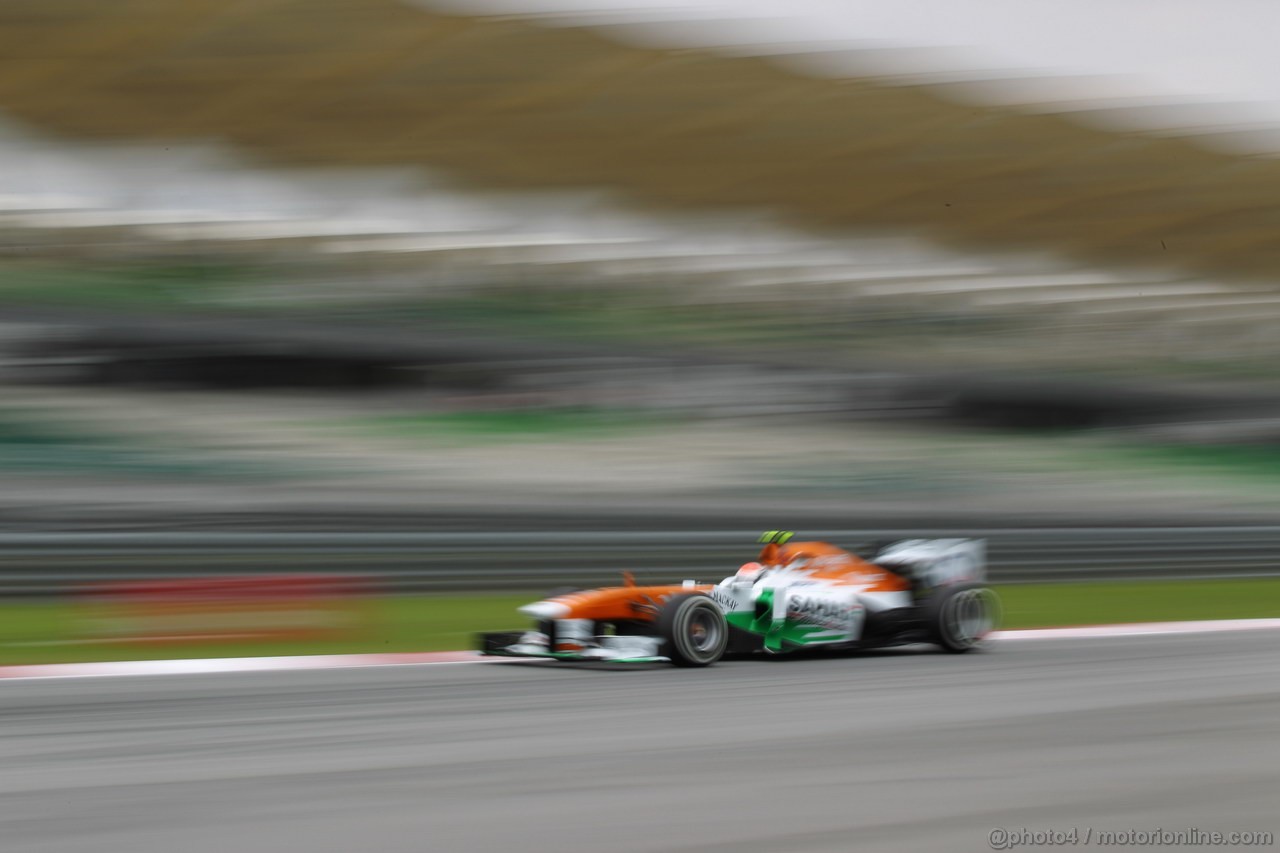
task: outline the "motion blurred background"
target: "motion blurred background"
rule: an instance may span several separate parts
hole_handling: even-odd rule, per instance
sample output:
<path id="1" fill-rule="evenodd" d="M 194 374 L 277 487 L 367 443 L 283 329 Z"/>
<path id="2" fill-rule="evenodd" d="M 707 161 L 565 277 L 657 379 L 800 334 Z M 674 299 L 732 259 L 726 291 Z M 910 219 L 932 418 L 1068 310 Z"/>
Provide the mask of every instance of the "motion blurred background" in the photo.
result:
<path id="1" fill-rule="evenodd" d="M 0 4 L 0 518 L 0 588 L 13 597 L 207 574 L 321 573 L 311 594 L 328 600 L 334 583 L 428 589 L 509 586 L 532 546 L 526 537 L 475 569 L 460 549 L 500 532 L 814 530 L 1166 527 L 1269 523 L 1280 506 L 1280 389 L 1275 380 L 1280 310 L 1280 78 L 1269 43 L 1280 9 L 1238 0 L 1210 20 L 1201 3 L 961 2 L 586 0 L 3 0 Z M 670 539 L 662 554 L 597 544 L 572 559 L 585 580 L 628 562 L 674 570 L 710 564 Z M 369 550 L 392 533 L 458 537 L 403 541 L 395 559 Z M 541 543 L 542 583 L 563 552 Z M 46 616 L 10 630 L 32 643 Z M 1178 571 L 1209 572 L 1204 551 Z M 8 658 L 36 654 L 16 642 Z"/>

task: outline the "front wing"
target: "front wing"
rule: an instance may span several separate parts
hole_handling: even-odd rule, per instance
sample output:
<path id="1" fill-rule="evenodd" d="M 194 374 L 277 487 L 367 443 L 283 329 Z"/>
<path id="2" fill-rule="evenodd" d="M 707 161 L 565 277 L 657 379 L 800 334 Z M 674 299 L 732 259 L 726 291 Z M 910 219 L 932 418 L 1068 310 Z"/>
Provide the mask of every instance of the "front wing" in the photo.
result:
<path id="1" fill-rule="evenodd" d="M 638 636 L 596 636 L 573 647 L 560 646 L 552 649 L 545 634 L 535 631 L 505 631 L 478 634 L 480 653 L 491 656 L 581 661 L 603 661 L 625 663 L 669 662 L 669 658 L 661 654 L 661 641 L 658 637 Z"/>

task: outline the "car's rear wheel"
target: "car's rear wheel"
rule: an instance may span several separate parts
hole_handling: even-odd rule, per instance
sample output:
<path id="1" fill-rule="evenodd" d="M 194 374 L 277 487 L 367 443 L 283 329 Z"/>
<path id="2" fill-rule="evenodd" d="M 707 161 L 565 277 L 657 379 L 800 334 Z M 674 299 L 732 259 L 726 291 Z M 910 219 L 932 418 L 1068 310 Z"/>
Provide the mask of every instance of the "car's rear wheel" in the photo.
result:
<path id="1" fill-rule="evenodd" d="M 728 624 L 719 606 L 707 596 L 695 593 L 673 597 L 664 606 L 659 615 L 657 627 L 659 636 L 663 639 L 663 654 L 677 666 L 694 667 L 709 666 L 724 656 L 729 640 Z"/>
<path id="2" fill-rule="evenodd" d="M 996 626 L 999 616 L 999 602 L 993 590 L 985 586 L 965 584 L 938 592 L 929 607 L 928 628 L 931 640 L 949 652 L 962 653 L 981 647 Z"/>

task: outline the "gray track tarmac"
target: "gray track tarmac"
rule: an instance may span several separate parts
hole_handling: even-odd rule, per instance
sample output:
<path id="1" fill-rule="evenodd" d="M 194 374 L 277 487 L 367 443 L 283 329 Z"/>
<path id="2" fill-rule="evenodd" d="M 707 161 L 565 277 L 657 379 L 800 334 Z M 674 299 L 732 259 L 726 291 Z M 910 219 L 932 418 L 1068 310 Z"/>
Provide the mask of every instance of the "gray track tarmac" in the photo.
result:
<path id="1" fill-rule="evenodd" d="M 702 672 L 661 668 L 621 671 L 507 663 L 259 674 L 0 682 L 0 850 L 11 851 L 204 853 L 208 851 L 448 851 L 736 851 L 982 851 L 992 829 L 1071 830 L 1183 829 L 1280 831 L 1280 631 L 1241 634 L 1005 643 L 988 653 L 958 657 L 908 650 L 834 659 L 729 662 Z"/>

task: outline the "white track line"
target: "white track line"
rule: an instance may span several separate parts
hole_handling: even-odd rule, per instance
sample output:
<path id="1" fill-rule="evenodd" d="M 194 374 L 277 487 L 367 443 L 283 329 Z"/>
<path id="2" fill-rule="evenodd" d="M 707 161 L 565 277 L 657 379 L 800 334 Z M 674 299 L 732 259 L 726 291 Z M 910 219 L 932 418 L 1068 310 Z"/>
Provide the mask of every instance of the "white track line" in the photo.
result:
<path id="1" fill-rule="evenodd" d="M 1002 631 L 994 633 L 992 638 L 1002 640 L 1102 638 L 1179 634 L 1192 634 L 1249 631 L 1253 630 L 1280 629 L 1280 618 L 1261 618 L 1255 619 L 1220 620 L 1136 623 Z"/>
<path id="2" fill-rule="evenodd" d="M 474 651 L 425 653 L 324 655 L 223 658 L 94 662 L 0 667 L 0 679 L 71 678 L 153 675 L 230 673 L 296 670 L 323 670 L 335 668 L 489 663 L 513 659 L 483 657 Z"/>
<path id="3" fill-rule="evenodd" d="M 328 655 L 124 661 L 12 666 L 0 667 L 0 679 L 42 679 L 257 672 L 418 665 L 472 664 L 510 662 L 518 659 L 483 657 L 474 651 L 425 653 Z M 999 641 L 1055 639 L 1082 639 L 1234 632 L 1261 630 L 1280 630 L 1280 618 L 1138 623 L 1004 631 L 993 633 L 992 638 Z"/>

